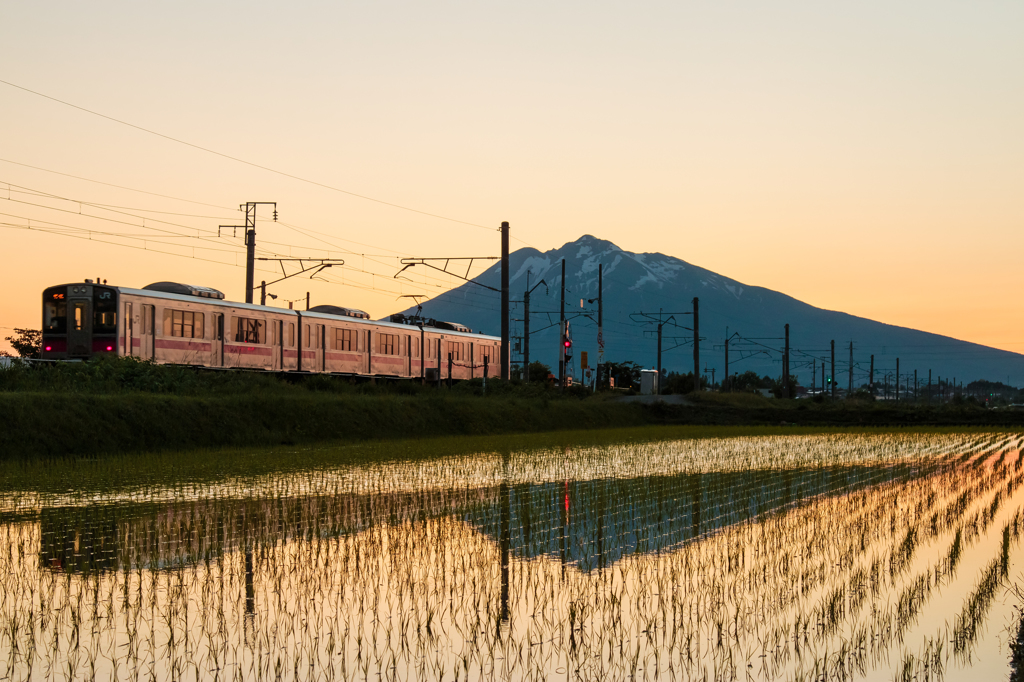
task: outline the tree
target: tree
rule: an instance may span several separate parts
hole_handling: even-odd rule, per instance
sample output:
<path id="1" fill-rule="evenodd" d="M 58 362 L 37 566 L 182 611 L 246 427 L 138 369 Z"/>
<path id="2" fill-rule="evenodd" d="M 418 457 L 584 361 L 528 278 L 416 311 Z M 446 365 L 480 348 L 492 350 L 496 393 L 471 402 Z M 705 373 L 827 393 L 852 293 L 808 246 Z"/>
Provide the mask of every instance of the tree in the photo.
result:
<path id="1" fill-rule="evenodd" d="M 615 377 L 616 388 L 623 388 L 628 389 L 634 385 L 639 385 L 640 377 L 640 372 L 642 367 L 631 361 L 625 361 L 621 362 L 607 362 L 602 365 L 602 377 L 605 381 L 609 377 Z"/>
<path id="2" fill-rule="evenodd" d="M 538 361 L 534 361 L 529 364 L 530 382 L 537 382 L 542 383 L 546 382 L 551 371 L 550 366 Z"/>
<path id="3" fill-rule="evenodd" d="M 685 374 L 674 372 L 669 372 L 665 378 L 662 388 L 662 393 L 667 394 L 687 394 L 694 391 L 694 383 L 693 372 L 689 372 Z M 707 377 L 700 377 L 700 384 L 701 390 L 706 390 L 709 383 Z"/>
<path id="4" fill-rule="evenodd" d="M 20 357 L 37 359 L 41 356 L 42 332 L 37 330 L 14 328 L 15 334 L 4 339 L 9 342 Z M 0 351 L 0 355 L 11 357 L 6 351 Z"/>

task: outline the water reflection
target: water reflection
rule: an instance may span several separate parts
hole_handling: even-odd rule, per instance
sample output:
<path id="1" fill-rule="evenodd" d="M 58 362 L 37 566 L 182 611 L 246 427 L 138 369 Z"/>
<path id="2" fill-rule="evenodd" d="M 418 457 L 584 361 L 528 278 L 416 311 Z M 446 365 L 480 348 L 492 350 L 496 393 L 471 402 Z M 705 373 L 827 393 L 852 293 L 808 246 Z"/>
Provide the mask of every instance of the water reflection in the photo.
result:
<path id="1" fill-rule="evenodd" d="M 1017 440 L 1001 437 L 946 447 L 934 440 L 922 442 L 922 452 L 870 463 L 610 477 L 524 482 L 512 474 L 516 465 L 510 452 L 499 457 L 499 474 L 476 486 L 456 477 L 420 489 L 269 495 L 21 509 L 0 525 L 2 593 L 0 673 L 19 678 L 121 676 L 163 679 L 364 679 L 372 675 L 404 679 L 527 678 L 568 675 L 580 679 L 636 678 L 801 679 L 931 675 L 990 666 L 992 596 L 990 576 L 1006 576 L 1017 559 L 1022 521 L 1022 463 Z M 1003 651 L 998 670 L 1006 676 L 1009 653 Z"/>

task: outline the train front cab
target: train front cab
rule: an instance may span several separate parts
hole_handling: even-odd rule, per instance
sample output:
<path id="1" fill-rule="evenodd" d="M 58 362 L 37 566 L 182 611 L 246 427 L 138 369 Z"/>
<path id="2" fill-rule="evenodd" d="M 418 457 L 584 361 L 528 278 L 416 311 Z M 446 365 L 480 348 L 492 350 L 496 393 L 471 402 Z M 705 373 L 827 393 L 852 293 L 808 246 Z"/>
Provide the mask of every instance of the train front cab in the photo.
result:
<path id="1" fill-rule="evenodd" d="M 57 286 L 46 289 L 43 294 L 43 320 L 42 359 L 75 359 L 86 360 L 97 355 L 118 353 L 118 292 L 116 288 L 88 282 Z"/>

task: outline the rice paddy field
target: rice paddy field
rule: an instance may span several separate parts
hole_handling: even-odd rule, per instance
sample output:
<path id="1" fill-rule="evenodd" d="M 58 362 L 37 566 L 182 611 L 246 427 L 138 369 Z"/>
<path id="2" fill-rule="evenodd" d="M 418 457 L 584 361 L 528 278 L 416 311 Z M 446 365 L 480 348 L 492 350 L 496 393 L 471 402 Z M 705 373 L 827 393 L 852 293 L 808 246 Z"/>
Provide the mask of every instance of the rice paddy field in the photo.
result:
<path id="1" fill-rule="evenodd" d="M 717 435 L 656 437 L 498 439 L 454 446 L 449 442 L 382 446 L 373 452 L 281 449 L 265 456 L 281 466 L 242 465 L 186 470 L 119 461 L 119 476 L 108 466 L 56 461 L 43 468 L 9 464 L 0 470 L 0 680 L 916 680 L 1006 680 L 1017 674 L 1024 578 L 1024 436 L 1015 433 L 867 432 Z"/>

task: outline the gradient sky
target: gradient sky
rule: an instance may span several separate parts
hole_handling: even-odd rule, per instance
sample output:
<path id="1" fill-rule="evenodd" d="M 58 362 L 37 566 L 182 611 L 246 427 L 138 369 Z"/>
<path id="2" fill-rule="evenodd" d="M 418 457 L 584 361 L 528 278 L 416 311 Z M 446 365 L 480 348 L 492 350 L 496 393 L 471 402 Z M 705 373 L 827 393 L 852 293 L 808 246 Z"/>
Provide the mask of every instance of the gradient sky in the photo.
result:
<path id="1" fill-rule="evenodd" d="M 376 317 L 407 307 L 406 294 L 436 295 L 458 280 L 415 273 L 411 281 L 394 281 L 398 256 L 476 256 L 498 254 L 498 223 L 510 220 L 514 245 L 549 250 L 588 232 L 632 251 L 666 253 L 752 285 L 773 288 L 814 305 L 1016 351 L 1024 351 L 1024 312 L 1018 264 L 1024 238 L 1024 2 L 647 2 L 365 3 L 4 3 L 0 8 L 0 79 L 154 131 L 331 187 L 455 220 L 407 211 L 232 161 L 0 84 L 1 338 L 15 327 L 39 327 L 41 290 L 48 285 L 98 276 L 128 287 L 171 279 L 210 286 L 242 300 L 244 279 L 242 238 L 216 237 L 217 225 L 242 222 L 236 206 L 247 201 L 277 201 L 281 223 L 259 222 L 258 241 L 266 254 L 345 258 L 323 281 L 296 279 L 271 287 L 278 301 L 305 298 L 365 309 Z M 256 279 L 274 279 L 271 264 Z"/>

